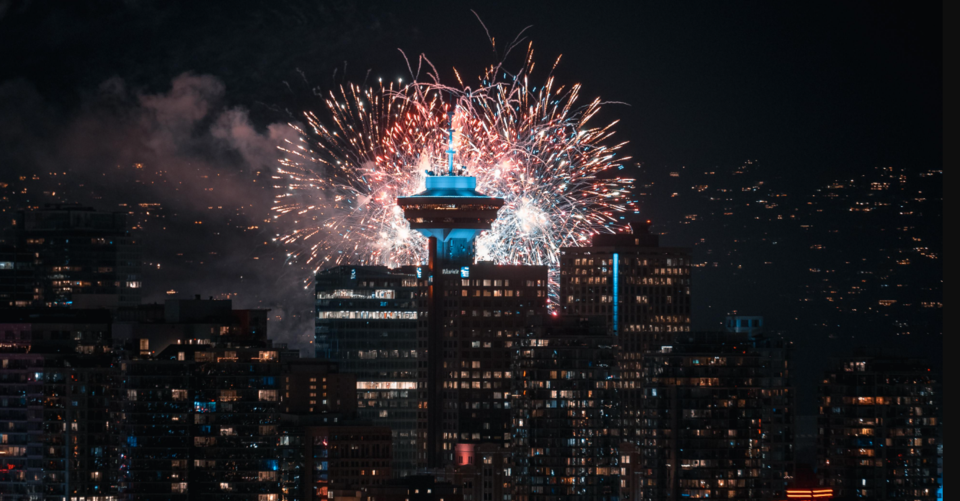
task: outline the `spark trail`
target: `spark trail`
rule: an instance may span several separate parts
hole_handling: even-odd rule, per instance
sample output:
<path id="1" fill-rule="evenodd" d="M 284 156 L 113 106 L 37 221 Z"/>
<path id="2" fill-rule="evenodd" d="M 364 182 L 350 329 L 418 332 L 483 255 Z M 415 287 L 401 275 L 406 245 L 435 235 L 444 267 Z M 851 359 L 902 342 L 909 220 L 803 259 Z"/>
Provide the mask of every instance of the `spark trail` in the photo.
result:
<path id="1" fill-rule="evenodd" d="M 501 62 L 485 69 L 475 88 L 464 84 L 457 73 L 458 86 L 443 85 L 434 68 L 423 81 L 395 82 L 364 88 L 348 83 L 325 97 L 325 121 L 312 112 L 305 112 L 306 129 L 292 123 L 300 138 L 281 147 L 286 153 L 274 178 L 278 189 L 273 217 L 285 230 L 276 238 L 290 249 L 291 259 L 304 258 L 314 271 L 338 264 L 401 265 L 422 263 L 426 255 L 426 240 L 417 232 L 411 230 L 396 202 L 397 196 L 408 196 L 423 190 L 426 171 L 446 169 L 448 112 L 453 112 L 455 163 L 477 178 L 477 191 L 506 200 L 493 227 L 477 238 L 477 258 L 501 264 L 547 265 L 551 267 L 551 292 L 555 299 L 560 247 L 586 245 L 593 234 L 624 231 L 621 214 L 638 211 L 631 192 L 634 180 L 616 175 L 628 157 L 616 157 L 625 142 L 613 143 L 615 121 L 600 127 L 590 124 L 605 103 L 596 98 L 582 105 L 580 84 L 567 87 L 557 83 L 551 71 L 542 85 L 530 84 L 534 66 L 531 44 L 520 72 L 507 72 Z"/>

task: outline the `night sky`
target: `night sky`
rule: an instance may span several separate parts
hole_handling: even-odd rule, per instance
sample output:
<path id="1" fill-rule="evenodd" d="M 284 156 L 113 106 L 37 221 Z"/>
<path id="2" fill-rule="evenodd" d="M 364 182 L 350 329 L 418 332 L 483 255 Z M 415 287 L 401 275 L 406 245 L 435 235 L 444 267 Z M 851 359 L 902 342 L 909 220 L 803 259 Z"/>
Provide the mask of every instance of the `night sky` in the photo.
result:
<path id="1" fill-rule="evenodd" d="M 798 376 L 812 383 L 824 353 L 843 355 L 857 346 L 888 346 L 937 359 L 942 342 L 942 310 L 902 305 L 942 302 L 942 6 L 935 2 L 601 2 L 366 2 L 142 1 L 40 2 L 0 0 L 0 184 L 7 227 L 12 209 L 49 202 L 77 200 L 104 210 L 134 210 L 148 241 L 146 297 L 151 301 L 192 293 L 233 298 L 240 307 L 271 307 L 276 315 L 270 329 L 277 339 L 306 347 L 312 332 L 309 292 L 303 290 L 304 269 L 284 263 L 285 250 L 269 242 L 276 230 L 268 224 L 276 143 L 290 133 L 283 124 L 322 105 L 316 94 L 344 82 L 411 77 L 399 48 L 412 59 L 424 52 L 448 80 L 454 67 L 467 76 L 498 60 L 472 7 L 502 50 L 524 27 L 544 68 L 562 54 L 556 73 L 560 82 L 582 82 L 584 95 L 628 104 L 607 106 L 603 120 L 619 119 L 617 138 L 629 141 L 630 171 L 637 173 L 642 216 L 653 220 L 664 244 L 694 247 L 694 261 L 708 263 L 694 274 L 695 328 L 714 328 L 727 312 L 760 314 L 797 344 Z M 855 282 L 860 272 L 880 277 L 845 310 L 821 298 L 827 269 L 834 282 Z M 777 208 L 796 224 L 778 226 L 768 212 L 759 213 L 753 195 L 780 196 Z M 866 317 L 863 309 L 890 295 L 899 294 L 897 310 Z M 908 180 L 883 193 L 872 193 L 868 186 L 894 173 Z M 858 201 L 877 201 L 888 203 L 869 215 L 849 210 Z M 709 198 L 719 185 L 738 191 L 738 197 Z M 836 197 L 822 198 L 839 179 L 846 183 Z M 909 267 L 890 268 L 911 252 Z M 743 186 L 763 186 L 744 199 Z"/>

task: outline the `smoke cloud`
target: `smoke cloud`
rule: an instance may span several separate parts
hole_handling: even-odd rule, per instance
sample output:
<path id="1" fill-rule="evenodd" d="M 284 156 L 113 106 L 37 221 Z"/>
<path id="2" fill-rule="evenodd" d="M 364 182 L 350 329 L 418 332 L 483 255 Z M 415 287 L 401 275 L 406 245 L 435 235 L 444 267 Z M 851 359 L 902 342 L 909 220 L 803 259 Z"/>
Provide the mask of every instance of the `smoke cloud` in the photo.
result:
<path id="1" fill-rule="evenodd" d="M 167 90 L 152 93 L 130 87 L 119 77 L 107 79 L 74 110 L 64 112 L 52 104 L 25 79 L 0 83 L 0 186 L 6 196 L 0 208 L 5 215 L 3 227 L 7 227 L 20 207 L 75 201 L 103 210 L 125 211 L 144 239 L 144 298 L 149 302 L 196 294 L 232 299 L 237 308 L 271 308 L 270 338 L 309 350 L 313 336 L 312 295 L 303 282 L 310 272 L 287 260 L 287 253 L 274 243 L 270 211 L 275 189 L 270 176 L 279 158 L 278 145 L 296 135 L 284 122 L 256 128 L 246 108 L 225 106 L 226 85 L 215 76 L 184 73 L 172 79 Z"/>

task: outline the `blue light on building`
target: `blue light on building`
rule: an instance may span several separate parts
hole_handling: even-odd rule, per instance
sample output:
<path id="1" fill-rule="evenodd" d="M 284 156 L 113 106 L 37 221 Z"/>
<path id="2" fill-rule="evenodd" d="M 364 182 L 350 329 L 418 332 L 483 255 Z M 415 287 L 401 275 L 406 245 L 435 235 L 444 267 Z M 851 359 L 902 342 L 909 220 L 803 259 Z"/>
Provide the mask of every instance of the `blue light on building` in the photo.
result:
<path id="1" fill-rule="evenodd" d="M 618 316 L 619 310 L 619 254 L 614 252 L 613 257 L 613 318 L 612 322 L 614 335 L 618 335 L 618 330 L 619 320 Z"/>

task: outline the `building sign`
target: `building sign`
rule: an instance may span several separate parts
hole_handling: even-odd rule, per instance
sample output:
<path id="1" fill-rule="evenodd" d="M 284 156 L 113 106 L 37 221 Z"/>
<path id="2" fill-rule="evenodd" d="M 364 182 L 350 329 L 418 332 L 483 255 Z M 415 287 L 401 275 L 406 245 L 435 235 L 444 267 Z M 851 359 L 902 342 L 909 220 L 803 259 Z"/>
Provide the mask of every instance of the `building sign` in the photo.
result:
<path id="1" fill-rule="evenodd" d="M 461 278 L 469 278 L 470 274 L 470 268 L 469 266 L 465 266 L 461 268 L 460 273 Z"/>

